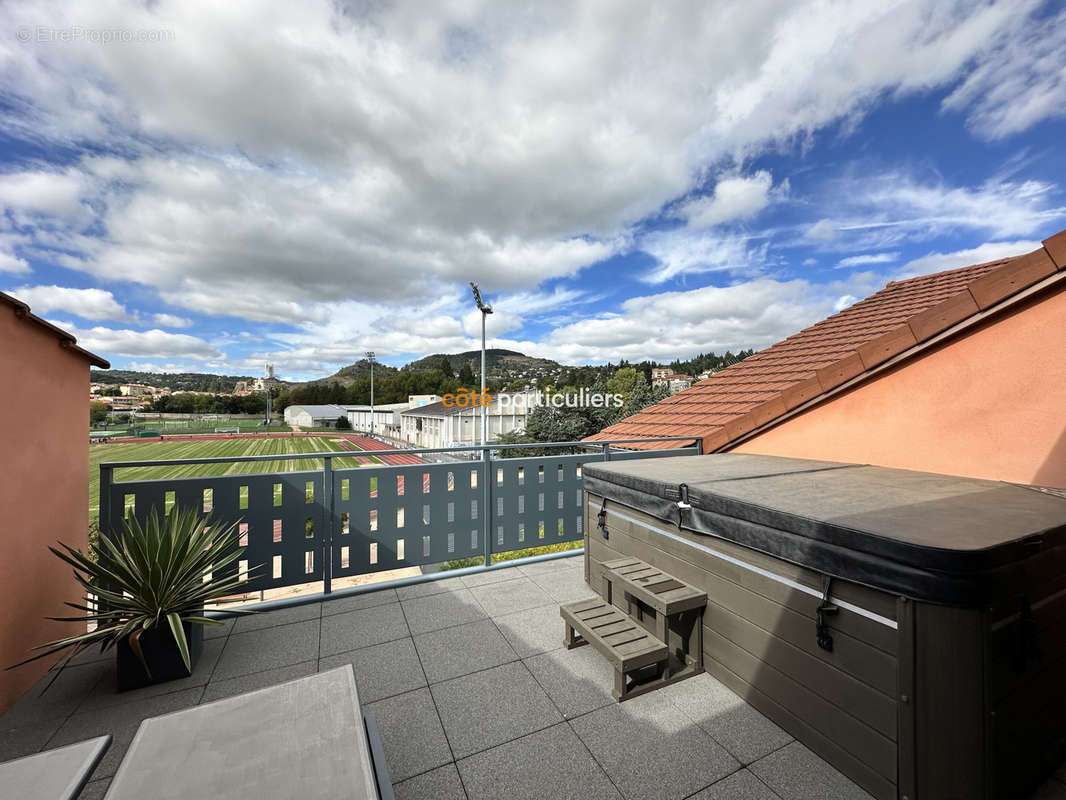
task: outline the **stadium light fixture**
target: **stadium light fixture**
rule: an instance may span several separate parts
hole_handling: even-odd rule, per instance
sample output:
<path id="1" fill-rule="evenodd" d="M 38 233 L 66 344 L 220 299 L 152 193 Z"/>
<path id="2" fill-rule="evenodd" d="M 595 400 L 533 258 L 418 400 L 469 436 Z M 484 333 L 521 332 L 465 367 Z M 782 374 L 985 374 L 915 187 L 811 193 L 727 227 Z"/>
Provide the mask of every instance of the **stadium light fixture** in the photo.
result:
<path id="1" fill-rule="evenodd" d="M 470 284 L 477 307 L 482 315 L 482 337 L 481 360 L 481 394 L 484 395 L 486 387 L 486 319 L 488 315 L 493 313 L 492 307 L 484 303 L 477 283 L 471 281 Z M 481 409 L 481 443 L 484 447 L 487 442 L 487 408 L 482 404 Z"/>
<path id="2" fill-rule="evenodd" d="M 375 352 L 367 350 L 365 354 L 370 363 L 370 416 L 371 438 L 373 438 L 375 433 L 374 400 L 374 372 Z"/>

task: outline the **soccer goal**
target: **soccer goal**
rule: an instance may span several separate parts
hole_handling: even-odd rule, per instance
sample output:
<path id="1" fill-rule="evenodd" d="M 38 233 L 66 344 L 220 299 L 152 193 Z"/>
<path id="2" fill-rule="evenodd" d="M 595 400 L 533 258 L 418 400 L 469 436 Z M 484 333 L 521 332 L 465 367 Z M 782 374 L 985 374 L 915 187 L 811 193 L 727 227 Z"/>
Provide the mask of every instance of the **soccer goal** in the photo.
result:
<path id="1" fill-rule="evenodd" d="M 182 421 L 164 421 L 163 424 L 164 429 L 189 429 L 189 423 L 186 419 Z"/>
<path id="2" fill-rule="evenodd" d="M 215 433 L 232 434 L 240 434 L 240 427 L 215 427 L 214 430 Z"/>

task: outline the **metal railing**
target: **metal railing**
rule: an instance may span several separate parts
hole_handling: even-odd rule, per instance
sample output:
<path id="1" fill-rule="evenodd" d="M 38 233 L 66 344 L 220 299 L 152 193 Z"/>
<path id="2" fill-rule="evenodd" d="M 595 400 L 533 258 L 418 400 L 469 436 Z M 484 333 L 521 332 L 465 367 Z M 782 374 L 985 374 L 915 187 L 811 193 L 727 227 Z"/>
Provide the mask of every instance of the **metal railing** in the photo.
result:
<path id="1" fill-rule="evenodd" d="M 102 535 L 111 535 L 130 510 L 141 522 L 154 509 L 164 512 L 173 507 L 195 507 L 221 525 L 238 524 L 242 557 L 228 569 L 241 574 L 257 564 L 263 567 L 244 583 L 248 593 L 322 581 L 322 593 L 331 594 L 333 579 L 483 556 L 479 570 L 491 568 L 492 554 L 583 539 L 583 464 L 596 461 L 701 454 L 701 441 L 690 436 L 644 439 L 450 447 L 113 462 L 100 464 L 100 524 Z M 321 470 L 115 481 L 115 469 L 322 459 Z M 454 453 L 461 451 L 480 452 L 480 460 L 335 468 L 334 459 Z M 493 456 L 497 452 L 532 448 L 578 449 L 586 452 L 509 458 Z M 617 450 L 618 445 L 639 443 L 696 442 L 694 447 L 647 450 Z"/>

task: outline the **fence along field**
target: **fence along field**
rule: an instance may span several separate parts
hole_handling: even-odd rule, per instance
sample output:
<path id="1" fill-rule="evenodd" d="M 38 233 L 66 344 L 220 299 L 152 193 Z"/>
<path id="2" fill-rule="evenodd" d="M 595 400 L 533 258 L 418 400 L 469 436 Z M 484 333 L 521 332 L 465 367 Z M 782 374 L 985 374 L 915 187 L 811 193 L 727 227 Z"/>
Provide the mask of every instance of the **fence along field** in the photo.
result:
<path id="1" fill-rule="evenodd" d="M 154 441 L 123 443 L 94 444 L 89 447 L 89 514 L 91 523 L 97 522 L 99 510 L 99 463 L 112 461 L 183 459 L 322 452 L 347 452 L 356 446 L 348 442 L 344 448 L 327 435 L 313 437 L 291 438 L 250 438 L 195 441 Z M 183 465 L 116 470 L 115 480 L 136 480 L 322 469 L 322 459 L 304 459 L 254 463 Z M 334 468 L 358 467 L 355 457 L 339 457 L 333 460 Z M 364 455 L 375 463 L 382 463 L 379 459 Z"/>

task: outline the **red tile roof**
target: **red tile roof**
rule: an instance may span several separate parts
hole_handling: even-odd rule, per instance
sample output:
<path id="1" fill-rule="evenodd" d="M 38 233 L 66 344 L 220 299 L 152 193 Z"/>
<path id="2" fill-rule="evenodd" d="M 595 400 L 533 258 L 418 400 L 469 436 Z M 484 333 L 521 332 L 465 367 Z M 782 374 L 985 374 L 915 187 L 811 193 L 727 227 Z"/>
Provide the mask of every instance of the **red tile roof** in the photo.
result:
<path id="1" fill-rule="evenodd" d="M 810 400 L 829 391 L 1058 271 L 1066 271 L 1066 230 L 1044 241 L 1042 248 L 1032 253 L 891 283 L 873 295 L 816 324 L 588 438 L 593 440 L 694 435 L 703 439 L 704 453 L 716 450 Z M 648 447 L 683 446 L 679 443 L 649 443 Z"/>

